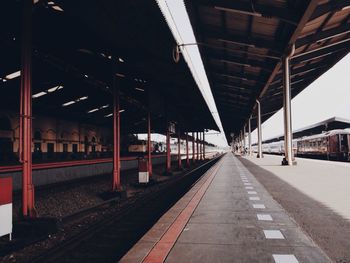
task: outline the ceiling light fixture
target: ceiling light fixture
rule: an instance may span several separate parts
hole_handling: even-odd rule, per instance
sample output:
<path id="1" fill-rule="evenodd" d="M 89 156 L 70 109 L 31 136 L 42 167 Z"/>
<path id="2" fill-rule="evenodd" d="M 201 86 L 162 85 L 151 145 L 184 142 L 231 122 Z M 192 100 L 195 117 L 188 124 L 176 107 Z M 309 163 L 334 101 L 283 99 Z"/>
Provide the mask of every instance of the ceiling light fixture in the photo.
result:
<path id="1" fill-rule="evenodd" d="M 10 74 L 9 73 L 6 77 L 5 75 L 5 79 L 9 80 L 19 77 L 21 75 L 21 71 L 17 71 L 15 72 L 14 72 Z"/>
<path id="2" fill-rule="evenodd" d="M 125 77 L 125 75 L 121 73 L 116 73 L 116 76 L 123 78 Z"/>
<path id="3" fill-rule="evenodd" d="M 32 94 L 32 98 L 38 98 L 47 94 L 48 93 L 43 91 L 38 93 L 37 93 L 33 95 Z"/>
<path id="4" fill-rule="evenodd" d="M 144 92 L 145 90 L 141 88 L 136 87 L 135 90 L 141 91 Z"/>
<path id="5" fill-rule="evenodd" d="M 70 101 L 68 102 L 67 102 L 61 105 L 64 107 L 71 105 L 77 102 L 73 101 Z"/>
<path id="6" fill-rule="evenodd" d="M 82 97 L 81 97 L 75 100 L 67 102 L 61 105 L 64 107 L 68 106 L 81 101 L 88 99 L 88 96 L 84 96 Z"/>

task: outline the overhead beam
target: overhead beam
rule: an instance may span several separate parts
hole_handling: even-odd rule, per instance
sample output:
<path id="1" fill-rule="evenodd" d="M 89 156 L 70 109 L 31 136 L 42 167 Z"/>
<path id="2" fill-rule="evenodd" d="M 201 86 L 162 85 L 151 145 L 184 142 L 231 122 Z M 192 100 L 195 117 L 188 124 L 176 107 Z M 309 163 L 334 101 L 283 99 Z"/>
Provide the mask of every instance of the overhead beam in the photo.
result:
<path id="1" fill-rule="evenodd" d="M 288 53 L 287 52 L 296 41 L 306 24 L 309 20 L 312 14 L 317 7 L 319 1 L 317 0 L 311 0 L 307 6 L 304 13 L 299 22 L 298 25 L 291 36 L 286 46 L 285 45 L 284 53 Z M 273 71 L 257 99 L 261 99 L 264 95 L 269 87 L 271 83 L 275 78 L 280 69 L 282 64 L 281 59 L 276 65 Z M 256 107 L 257 106 L 254 106 L 252 111 L 253 113 Z"/>
<path id="2" fill-rule="evenodd" d="M 299 38 L 296 42 L 296 48 L 309 44 L 315 43 L 321 41 L 327 40 L 336 37 L 350 33 L 350 23 L 347 23 L 342 25 L 328 30 L 322 31 L 320 33 L 316 34 L 311 34 L 302 38 Z"/>
<path id="3" fill-rule="evenodd" d="M 310 17 L 310 21 L 319 17 L 330 12 L 339 11 L 345 8 L 350 8 L 350 0 L 344 0 L 340 1 L 331 1 L 321 5 L 317 7 Z"/>
<path id="4" fill-rule="evenodd" d="M 253 87 L 245 88 L 244 88 L 237 86 L 226 84 L 222 84 L 218 83 L 218 84 L 213 85 L 214 89 L 214 92 L 216 89 L 223 90 L 234 91 L 238 91 L 242 93 L 249 94 L 253 94 L 251 93 L 256 91 L 251 88 Z"/>
<path id="5" fill-rule="evenodd" d="M 268 19 L 275 18 L 285 22 L 296 26 L 298 22 L 301 15 L 298 11 L 290 8 L 284 7 L 278 7 L 271 5 L 267 5 L 255 2 L 255 3 L 239 1 L 235 0 L 236 1 L 214 0 L 197 0 L 196 2 L 199 4 L 206 5 L 217 9 L 235 13 L 243 14 L 252 16 L 263 17 Z"/>
<path id="6" fill-rule="evenodd" d="M 239 46 L 245 46 L 253 48 L 260 48 L 270 50 L 271 53 L 275 53 L 275 55 L 281 54 L 281 53 L 283 46 L 275 41 L 271 39 L 271 40 L 263 38 L 255 37 L 248 37 L 242 34 L 242 32 L 233 33 L 229 33 L 222 31 L 208 28 L 205 32 L 205 37 L 211 38 L 216 40 L 222 42 L 233 44 L 235 44 Z"/>
<path id="7" fill-rule="evenodd" d="M 337 53 L 343 50 L 349 50 L 350 38 L 347 38 L 342 41 L 328 45 L 312 50 L 305 52 L 301 54 L 298 54 L 293 57 L 292 58 L 292 65 L 298 64 L 307 61 L 317 59 L 322 57 L 331 55 L 335 53 Z"/>
<path id="8" fill-rule="evenodd" d="M 217 61 L 225 62 L 229 64 L 232 64 L 240 66 L 251 67 L 258 68 L 262 70 L 271 72 L 273 70 L 271 64 L 271 60 L 269 64 L 269 62 L 249 59 L 246 59 L 228 55 L 223 56 L 215 54 L 211 52 L 206 52 L 206 56 L 207 56 L 211 59 Z"/>
<path id="9" fill-rule="evenodd" d="M 252 74 L 242 74 L 235 72 L 214 72 L 212 73 L 223 77 L 225 77 L 237 79 L 243 81 L 254 81 L 258 83 L 264 84 L 265 83 L 260 77 L 251 75 Z"/>

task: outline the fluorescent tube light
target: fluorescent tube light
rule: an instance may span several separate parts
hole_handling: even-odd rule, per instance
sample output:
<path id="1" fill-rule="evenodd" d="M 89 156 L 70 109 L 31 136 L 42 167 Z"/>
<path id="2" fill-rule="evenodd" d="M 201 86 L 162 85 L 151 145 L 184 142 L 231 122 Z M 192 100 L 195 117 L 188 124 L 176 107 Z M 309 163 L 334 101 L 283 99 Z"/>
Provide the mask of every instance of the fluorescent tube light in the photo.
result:
<path id="1" fill-rule="evenodd" d="M 5 77 L 5 79 L 9 80 L 19 77 L 21 75 L 21 71 L 17 71 L 15 72 L 10 74 Z"/>
<path id="2" fill-rule="evenodd" d="M 38 98 L 47 94 L 47 93 L 43 91 L 38 93 L 37 93 L 33 95 L 32 94 L 32 98 Z"/>
<path id="3" fill-rule="evenodd" d="M 86 113 L 91 113 L 95 112 L 99 110 L 100 109 L 96 108 L 91 110 L 90 110 Z"/>
<path id="4" fill-rule="evenodd" d="M 71 101 L 67 102 L 61 105 L 64 107 L 71 105 L 75 103 L 75 101 Z"/>

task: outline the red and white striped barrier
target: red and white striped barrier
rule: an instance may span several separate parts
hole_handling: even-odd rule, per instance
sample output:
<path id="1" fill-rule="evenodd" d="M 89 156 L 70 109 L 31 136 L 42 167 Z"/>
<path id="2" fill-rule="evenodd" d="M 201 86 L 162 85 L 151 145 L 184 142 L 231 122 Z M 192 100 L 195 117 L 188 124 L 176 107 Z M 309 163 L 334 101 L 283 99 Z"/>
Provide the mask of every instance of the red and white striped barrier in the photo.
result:
<path id="1" fill-rule="evenodd" d="M 138 165 L 139 171 L 139 183 L 149 183 L 149 170 L 148 163 L 147 159 L 139 159 Z"/>
<path id="2" fill-rule="evenodd" d="M 9 235 L 9 239 L 11 240 L 12 236 L 12 182 L 12 178 L 10 177 L 6 177 L 4 178 L 0 178 L 0 237 L 5 235 Z"/>

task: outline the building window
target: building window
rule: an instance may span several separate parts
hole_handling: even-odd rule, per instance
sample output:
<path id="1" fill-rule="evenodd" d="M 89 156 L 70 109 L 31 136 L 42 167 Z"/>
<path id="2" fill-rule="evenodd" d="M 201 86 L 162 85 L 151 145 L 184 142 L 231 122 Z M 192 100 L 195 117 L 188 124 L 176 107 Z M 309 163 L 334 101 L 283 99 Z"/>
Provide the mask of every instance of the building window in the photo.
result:
<path id="1" fill-rule="evenodd" d="M 72 151 L 73 153 L 77 153 L 78 151 L 78 145 L 77 144 L 73 144 L 72 147 Z"/>
<path id="2" fill-rule="evenodd" d="M 53 158 L 54 154 L 54 143 L 47 143 L 47 152 L 48 158 Z"/>
<path id="3" fill-rule="evenodd" d="M 68 144 L 64 143 L 63 146 L 63 152 L 66 153 L 68 152 Z"/>

